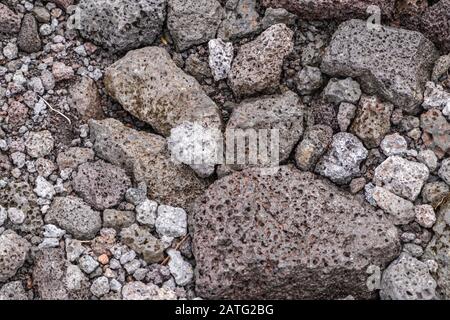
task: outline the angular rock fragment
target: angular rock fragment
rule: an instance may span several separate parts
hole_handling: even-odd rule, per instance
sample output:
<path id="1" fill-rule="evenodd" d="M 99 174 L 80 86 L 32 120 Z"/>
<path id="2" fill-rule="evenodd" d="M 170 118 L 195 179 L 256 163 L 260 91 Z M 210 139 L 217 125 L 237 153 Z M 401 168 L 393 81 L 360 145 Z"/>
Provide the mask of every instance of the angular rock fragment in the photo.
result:
<path id="1" fill-rule="evenodd" d="M 138 253 L 143 255 L 144 260 L 148 263 L 156 263 L 161 262 L 164 256 L 164 248 L 162 242 L 151 234 L 147 228 L 141 227 L 136 224 L 134 224 L 129 227 L 122 230 L 120 234 L 122 241 L 132 249 Z"/>
<path id="2" fill-rule="evenodd" d="M 376 201 L 377 205 L 387 213 L 395 225 L 404 225 L 409 223 L 413 221 L 416 215 L 413 203 L 400 197 L 385 189 L 381 187 L 375 186 L 372 195 L 373 199 Z"/>
<path id="3" fill-rule="evenodd" d="M 26 240 L 17 234 L 13 231 L 8 230 L 3 232 L 0 236 L 0 282 L 4 282 L 15 275 L 17 271 L 24 263 L 31 246 Z"/>
<path id="4" fill-rule="evenodd" d="M 421 26 L 424 33 L 432 40 L 437 43 L 441 45 L 444 50 L 449 51 L 450 49 L 450 23 L 449 25 L 450 17 L 450 0 L 441 0 L 432 6 L 421 16 L 422 20 L 422 24 Z"/>
<path id="5" fill-rule="evenodd" d="M 69 105 L 77 110 L 78 112 L 84 120 L 95 119 L 100 119 L 104 117 L 102 108 L 101 107 L 101 102 L 97 87 L 95 83 L 91 78 L 87 77 L 82 77 L 80 81 L 70 88 Z"/>
<path id="6" fill-rule="evenodd" d="M 290 166 L 283 166 L 276 175 L 260 175 L 260 170 L 252 169 L 230 175 L 216 182 L 197 201 L 191 223 L 193 238 L 193 250 L 196 260 L 196 291 L 202 298 L 227 299 L 327 299 L 344 298 L 350 294 L 356 298 L 370 298 L 374 293 L 365 286 L 369 275 L 365 272 L 370 265 L 376 265 L 382 269 L 399 254 L 399 241 L 396 229 L 384 216 L 378 214 L 366 204 L 362 205 L 351 195 L 309 173 L 303 173 Z"/>
<path id="7" fill-rule="evenodd" d="M 209 41 L 209 65 L 213 74 L 215 81 L 226 79 L 231 69 L 231 66 L 234 56 L 233 44 L 230 42 L 227 43 L 220 39 L 213 39 Z"/>
<path id="8" fill-rule="evenodd" d="M 426 147 L 434 151 L 439 158 L 442 158 L 450 149 L 450 124 L 447 120 L 438 109 L 432 109 L 422 114 L 420 118 L 420 125 L 423 131 L 422 138 Z"/>
<path id="9" fill-rule="evenodd" d="M 197 81 L 177 67 L 168 54 L 163 48 L 155 47 L 148 47 L 128 52 L 126 56 L 109 67 L 105 74 L 105 86 L 108 93 L 115 99 L 128 111 L 139 119 L 149 124 L 158 132 L 167 137 L 170 133 L 170 129 L 186 121 L 193 122 L 212 128 L 220 128 L 222 124 L 220 112 L 215 103 L 206 95 Z"/>
<path id="10" fill-rule="evenodd" d="M 15 34 L 19 32 L 20 28 L 20 23 L 21 21 L 19 15 L 16 14 L 5 5 L 6 4 L 0 3 L 0 37 L 2 37 L 2 34 Z"/>
<path id="11" fill-rule="evenodd" d="M 218 37 L 227 40 L 234 40 L 255 34 L 261 30 L 260 17 L 256 8 L 257 2 L 256 0 L 231 0 L 226 3 L 226 11 L 222 22 L 218 31 Z"/>
<path id="12" fill-rule="evenodd" d="M 295 158 L 297 166 L 302 170 L 307 171 L 312 170 L 317 162 L 320 158 L 326 151 L 331 143 L 333 138 L 333 132 L 331 128 L 327 126 L 323 125 L 316 125 L 307 129 L 304 137 L 297 147 L 295 154 Z"/>
<path id="13" fill-rule="evenodd" d="M 358 20 L 350 20 L 341 24 L 333 36 L 332 40 L 324 55 L 321 67 L 322 71 L 332 76 L 344 76 L 358 79 L 364 92 L 371 94 L 377 94 L 408 112 L 416 112 L 423 99 L 425 84 L 429 79 L 433 64 L 438 57 L 433 43 L 417 32 L 382 26 L 380 31 L 368 30 L 366 21 Z"/>

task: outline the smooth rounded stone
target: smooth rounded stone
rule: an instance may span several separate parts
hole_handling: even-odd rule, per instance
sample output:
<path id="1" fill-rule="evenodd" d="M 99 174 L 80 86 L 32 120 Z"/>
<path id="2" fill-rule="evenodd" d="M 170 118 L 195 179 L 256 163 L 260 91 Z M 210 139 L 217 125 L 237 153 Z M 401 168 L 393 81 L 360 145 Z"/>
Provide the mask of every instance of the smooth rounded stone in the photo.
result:
<path id="1" fill-rule="evenodd" d="M 376 6 L 380 9 L 380 13 L 384 16 L 390 16 L 394 13 L 395 5 L 395 0 L 341 0 L 337 1 L 323 0 L 285 0 L 281 1 L 277 0 L 263 0 L 262 4 L 267 7 L 280 8 L 284 8 L 294 13 L 300 17 L 309 20 L 324 20 L 332 19 L 345 20 L 351 18 L 358 17 L 365 18 L 367 15 L 367 11 L 372 6 Z"/>
<path id="2" fill-rule="evenodd" d="M 436 282 L 430 274 L 427 265 L 406 253 L 402 253 L 400 257 L 389 265 L 389 267 L 383 272 L 381 284 L 380 296 L 382 300 L 433 300 L 437 298 L 436 293 Z"/>
<path id="3" fill-rule="evenodd" d="M 450 28 L 448 22 L 450 19 L 450 0 L 440 0 L 433 5 L 429 7 L 427 11 L 421 16 L 421 27 L 424 33 L 432 40 L 442 46 L 443 50 L 448 52 L 450 49 Z"/>
<path id="4" fill-rule="evenodd" d="M 440 57 L 439 58 L 436 62 L 432 72 L 431 81 L 438 83 L 442 76 L 446 76 L 448 71 L 450 68 L 450 54 L 446 55 L 444 55 Z"/>
<path id="5" fill-rule="evenodd" d="M 38 28 L 38 24 L 35 18 L 32 14 L 28 13 L 23 17 L 19 34 L 18 33 L 17 44 L 20 50 L 28 53 L 32 53 L 37 52 L 41 50 L 42 44 L 39 34 Z"/>
<path id="6" fill-rule="evenodd" d="M 64 251 L 59 248 L 53 248 L 51 249 L 44 249 L 37 252 L 33 272 L 33 282 L 37 289 L 37 293 L 42 300 L 84 300 L 90 298 L 89 289 L 89 283 L 87 278 L 81 272 L 74 274 L 78 268 L 74 269 L 70 263 L 65 259 Z"/>
<path id="7" fill-rule="evenodd" d="M 8 219 L 14 224 L 18 225 L 22 224 L 25 220 L 26 218 L 26 214 L 20 209 L 12 207 L 13 208 L 9 208 L 7 212 L 8 214 Z"/>
<path id="8" fill-rule="evenodd" d="M 413 221 L 416 216 L 415 208 L 413 203 L 400 197 L 385 189 L 381 187 L 375 186 L 373 191 L 372 196 L 378 206 L 388 214 L 392 221 L 396 225 L 403 225 L 408 224 Z"/>
<path id="9" fill-rule="evenodd" d="M 53 150 L 54 144 L 54 139 L 52 135 L 47 129 L 43 131 L 35 132 L 30 132 L 29 136 L 25 142 L 26 149 L 28 154 L 29 155 L 34 158 L 39 158 L 47 156 Z"/>
<path id="10" fill-rule="evenodd" d="M 239 51 L 233 63 L 229 76 L 229 84 L 235 95 L 239 97 L 254 95 L 258 93 L 271 93 L 276 90 L 279 86 L 282 70 L 283 60 L 293 49 L 293 31 L 288 28 L 283 24 L 278 24 L 271 27 L 265 31 L 253 41 L 241 46 Z"/>
<path id="11" fill-rule="evenodd" d="M 82 240 L 94 238 L 100 229 L 102 224 L 100 213 L 91 209 L 82 199 L 71 196 L 59 197 L 54 198 L 53 202 L 44 219 L 47 224 L 53 224 L 65 230 L 76 238 Z"/>
<path id="12" fill-rule="evenodd" d="M 450 105 L 450 93 L 446 92 L 442 86 L 430 81 L 426 83 L 424 95 L 424 100 L 422 104 L 422 107 L 427 110 L 434 108 L 442 110 L 443 109 Z"/>
<path id="13" fill-rule="evenodd" d="M 310 173 L 303 173 L 290 166 L 282 166 L 276 175 L 261 175 L 258 169 L 250 169 L 227 176 L 217 181 L 196 201 L 194 213 L 190 222 L 193 251 L 196 262 L 196 291 L 199 296 L 209 299 L 315 299 L 333 299 L 345 297 L 351 293 L 356 298 L 368 298 L 373 296 L 366 286 L 367 277 L 366 270 L 370 265 L 379 266 L 381 270 L 400 253 L 399 236 L 396 229 L 384 215 L 379 215 L 368 205 L 360 202 L 352 195 L 340 190 L 332 184 Z"/>
<path id="14" fill-rule="evenodd" d="M 430 170 L 430 172 L 434 172 L 437 168 L 438 164 L 438 160 L 436 154 L 431 150 L 423 150 L 419 152 L 417 159 L 422 163 L 426 165 Z"/>
<path id="15" fill-rule="evenodd" d="M 142 225 L 146 225 L 152 227 L 155 225 L 157 209 L 158 209 L 158 204 L 154 201 L 148 200 L 146 200 L 136 206 L 135 211 L 136 209 L 136 220 Z"/>
<path id="16" fill-rule="evenodd" d="M 131 181 L 123 169 L 100 160 L 94 163 L 88 162 L 80 165 L 77 173 L 73 180 L 73 185 L 74 189 L 84 201 L 95 209 L 100 210 L 111 208 L 119 204 L 124 198 L 125 193 L 131 186 Z"/>
<path id="17" fill-rule="evenodd" d="M 439 176 L 443 180 L 449 185 L 450 185 L 450 158 L 446 158 L 441 162 L 441 166 L 438 172 Z"/>
<path id="18" fill-rule="evenodd" d="M 110 290 L 110 286 L 108 278 L 104 276 L 103 276 L 96 278 L 92 283 L 90 290 L 93 295 L 97 297 L 101 297 L 107 294 Z"/>
<path id="19" fill-rule="evenodd" d="M 103 228 L 112 228 L 118 231 L 122 229 L 130 226 L 135 223 L 136 218 L 135 217 L 135 213 L 131 211 L 122 211 L 110 209 L 106 209 L 103 213 Z"/>
<path id="20" fill-rule="evenodd" d="M 19 15 L 10 10 L 6 4 L 0 3 L 0 35 L 3 34 L 15 34 L 19 32 L 21 23 L 21 19 Z"/>
<path id="21" fill-rule="evenodd" d="M 295 80 L 296 87 L 300 95 L 309 95 L 315 91 L 321 88 L 324 82 L 322 74 L 319 68 L 310 66 L 306 66 L 296 75 Z"/>
<path id="22" fill-rule="evenodd" d="M 367 158 L 369 152 L 364 147 L 360 140 L 355 136 L 349 133 L 339 133 L 333 136 L 333 140 L 327 153 L 320 159 L 315 168 L 315 172 L 323 176 L 328 178 L 336 184 L 347 184 L 354 178 L 360 175 L 360 168 L 361 162 Z"/>
<path id="23" fill-rule="evenodd" d="M 23 286 L 21 281 L 15 281 L 7 283 L 6 283 L 1 287 L 0 292 L 0 301 L 11 300 L 17 301 L 20 300 L 29 300 L 29 298 Z"/>
<path id="24" fill-rule="evenodd" d="M 450 192 L 450 188 L 445 182 L 441 181 L 437 181 L 435 182 L 431 182 L 424 185 L 421 195 L 424 203 L 430 203 L 434 205 L 435 205 L 443 199 L 444 199 L 446 195 Z"/>
<path id="25" fill-rule="evenodd" d="M 282 8 L 267 8 L 264 15 L 263 19 L 261 21 L 262 29 L 264 30 L 275 24 L 283 23 L 284 24 L 288 26 L 295 24 L 297 17 L 296 15 Z"/>
<path id="26" fill-rule="evenodd" d="M 308 128 L 306 132 L 302 141 L 298 145 L 295 152 L 295 160 L 298 168 L 304 171 L 308 171 L 312 170 L 321 156 L 325 153 L 329 146 L 332 142 L 333 136 L 333 130 L 329 126 L 321 125 L 315 125 Z"/>
<path id="27" fill-rule="evenodd" d="M 183 51 L 193 46 L 207 42 L 215 37 L 223 16 L 224 11 L 219 1 L 215 0 L 168 0 L 168 7 L 167 26 L 178 50 Z"/>
<path id="28" fill-rule="evenodd" d="M 234 57 L 234 50 L 232 42 L 225 42 L 221 39 L 213 39 L 208 42 L 209 54 L 209 65 L 215 81 L 219 81 L 227 78 L 229 73 L 231 69 L 232 62 Z"/>
<path id="29" fill-rule="evenodd" d="M 426 205 L 419 205 L 415 207 L 415 216 L 417 223 L 419 223 L 422 227 L 427 228 L 432 228 L 436 221 L 436 217 L 434 209 L 431 205 L 424 204 Z"/>
<path id="30" fill-rule="evenodd" d="M 168 265 L 169 269 L 175 280 L 176 284 L 180 286 L 184 286 L 192 282 L 194 275 L 194 270 L 191 264 L 184 260 L 180 252 L 176 250 L 172 249 L 167 249 L 167 253 L 170 258 Z"/>
<path id="31" fill-rule="evenodd" d="M 362 94 L 361 89 L 359 83 L 351 78 L 347 78 L 342 80 L 334 78 L 331 78 L 324 90 L 324 95 L 326 99 L 330 102 L 337 104 L 344 102 L 356 104 L 359 100 Z"/>
<path id="32" fill-rule="evenodd" d="M 373 182 L 378 186 L 382 187 L 395 194 L 411 201 L 415 201 L 420 193 L 424 184 L 429 179 L 429 170 L 425 165 L 417 162 L 407 160 L 398 156 L 391 156 L 375 169 L 375 172 Z"/>
<path id="33" fill-rule="evenodd" d="M 151 234 L 149 230 L 136 224 L 129 227 L 122 230 L 120 234 L 123 243 L 129 246 L 130 248 L 138 253 L 143 255 L 144 260 L 148 263 L 159 263 L 164 257 L 164 250 L 162 242 Z"/>
<path id="34" fill-rule="evenodd" d="M 187 234 L 187 214 L 183 209 L 179 208 L 169 207 L 171 206 L 160 205 L 158 208 L 158 216 L 155 224 L 156 230 L 161 236 L 165 236 L 175 238 L 181 237 Z"/>
<path id="35" fill-rule="evenodd" d="M 166 10 L 167 0 L 112 0 L 108 1 L 107 5 L 102 1 L 81 0 L 77 7 L 75 13 L 71 18 L 71 27 L 79 30 L 82 37 L 90 40 L 99 45 L 104 47 L 113 52 L 124 51 L 152 44 L 162 32 L 163 27 L 166 16 Z"/>
<path id="36" fill-rule="evenodd" d="M 377 94 L 408 112 L 415 112 L 422 102 L 425 84 L 428 80 L 434 62 L 438 56 L 434 44 L 418 32 L 382 26 L 375 33 L 367 27 L 367 22 L 362 20 L 350 20 L 341 24 L 333 36 L 331 42 L 324 55 L 321 66 L 323 72 L 332 76 L 352 77 L 360 83 L 363 91 L 372 94 Z"/>
<path id="37" fill-rule="evenodd" d="M 257 9 L 257 0 L 232 0 L 225 3 L 226 11 L 218 31 L 218 37 L 227 41 L 240 39 L 246 37 L 250 37 L 257 33 L 261 32 L 260 16 Z"/>
<path id="38" fill-rule="evenodd" d="M 28 241 L 23 238 L 13 231 L 7 230 L 0 234 L 0 282 L 6 282 L 10 278 L 14 276 L 19 268 L 21 268 L 25 261 L 31 246 Z"/>
<path id="39" fill-rule="evenodd" d="M 442 158 L 450 149 L 450 124 L 447 120 L 443 115 L 441 111 L 437 109 L 432 109 L 420 115 L 420 126 L 423 131 L 422 139 L 426 147 L 434 151 L 439 158 Z"/>
<path id="40" fill-rule="evenodd" d="M 186 121 L 196 122 L 209 128 L 221 129 L 222 121 L 220 111 L 214 102 L 206 95 L 201 86 L 194 78 L 184 73 L 184 71 L 177 67 L 166 50 L 158 47 L 148 47 L 128 52 L 125 56 L 106 69 L 104 82 L 108 94 L 120 103 L 126 110 L 139 119 L 149 124 L 159 133 L 168 136 L 171 129 Z"/>
<path id="41" fill-rule="evenodd" d="M 194 199 L 203 192 L 207 185 L 207 182 L 198 178 L 193 171 L 183 164 L 174 163 L 168 150 L 166 140 L 160 136 L 141 131 L 136 131 L 125 126 L 119 121 L 112 119 L 108 119 L 100 121 L 89 121 L 91 138 L 97 156 L 111 163 L 122 167 L 131 174 L 137 183 L 144 182 L 148 187 L 149 197 L 157 202 L 184 208 L 188 208 Z"/>
<path id="42" fill-rule="evenodd" d="M 102 119 L 104 115 L 101 104 L 101 101 L 97 86 L 94 81 L 89 77 L 84 76 L 72 86 L 69 89 L 69 94 L 68 102 L 71 107 L 77 110 L 77 112 L 81 115 L 82 119 L 86 120 L 93 119 Z"/>
<path id="43" fill-rule="evenodd" d="M 163 287 L 161 288 L 153 284 L 146 284 L 142 282 L 138 281 L 134 281 L 125 284 L 122 289 L 122 299 L 125 300 L 176 300 L 177 298 L 176 294 L 171 290 Z"/>
<path id="44" fill-rule="evenodd" d="M 58 165 L 60 170 L 63 170 L 68 168 L 75 169 L 80 165 L 86 162 L 94 160 L 95 154 L 93 150 L 89 148 L 71 147 L 67 151 L 58 153 L 56 161 Z"/>
<path id="45" fill-rule="evenodd" d="M 303 134 L 304 128 L 304 121 L 306 110 L 299 97 L 291 91 L 286 91 L 284 94 L 252 99 L 244 101 L 234 108 L 226 128 L 226 134 L 234 134 L 234 142 L 239 145 L 244 141 L 245 137 L 253 137 L 253 141 L 245 142 L 245 160 L 243 164 L 239 159 L 244 156 L 237 151 L 235 163 L 227 163 L 234 169 L 240 169 L 251 166 L 267 167 L 276 166 L 280 162 L 287 160 Z M 274 163 L 277 159 L 272 152 L 276 153 L 276 148 L 273 148 L 272 139 L 276 139 L 276 134 L 278 134 L 279 143 L 278 150 L 278 162 Z M 259 160 L 254 158 L 254 153 L 256 146 L 256 138 L 259 144 L 258 153 Z M 267 141 L 265 148 L 261 146 L 265 137 Z M 267 152 L 267 160 L 262 155 L 266 150 L 271 152 Z M 227 149 L 230 142 L 227 139 Z M 238 150 L 242 147 L 238 146 Z"/>
<path id="46" fill-rule="evenodd" d="M 339 126 L 341 132 L 346 132 L 356 115 L 356 113 L 357 107 L 353 104 L 344 102 L 339 105 L 339 110 L 337 115 L 337 119 Z"/>
<path id="47" fill-rule="evenodd" d="M 397 155 L 401 156 L 407 152 L 407 147 L 408 147 L 406 139 L 398 133 L 396 133 L 389 135 L 385 136 L 383 140 L 381 142 L 380 147 L 383 153 L 387 156 L 392 156 Z"/>
<path id="48" fill-rule="evenodd" d="M 377 96 L 364 96 L 361 98 L 357 114 L 350 129 L 352 133 L 353 133 L 361 139 L 366 147 L 370 149 L 378 147 L 385 136 L 390 130 L 390 123 L 391 115 L 395 107 L 390 103 L 382 102 Z"/>

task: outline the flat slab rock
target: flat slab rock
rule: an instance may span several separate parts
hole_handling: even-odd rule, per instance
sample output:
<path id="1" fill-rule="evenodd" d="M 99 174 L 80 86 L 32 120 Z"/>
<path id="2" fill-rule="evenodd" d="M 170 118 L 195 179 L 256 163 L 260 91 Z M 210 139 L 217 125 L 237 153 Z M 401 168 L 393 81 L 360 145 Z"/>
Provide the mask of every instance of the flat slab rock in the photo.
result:
<path id="1" fill-rule="evenodd" d="M 290 166 L 282 166 L 276 175 L 260 175 L 259 169 L 251 169 L 230 175 L 214 183 L 196 202 L 191 220 L 193 239 L 193 250 L 196 260 L 196 293 L 203 298 L 224 299 L 326 299 L 344 298 L 350 295 L 356 298 L 370 298 L 374 294 L 367 286 L 367 267 L 375 265 L 382 269 L 400 254 L 400 246 L 397 230 L 386 217 L 367 205 L 363 205 L 351 195 L 310 173 L 303 173 Z"/>
<path id="2" fill-rule="evenodd" d="M 334 76 L 352 77 L 358 79 L 364 92 L 368 94 L 377 94 L 408 112 L 416 112 L 418 107 L 422 102 L 426 82 L 429 80 L 433 64 L 438 57 L 436 49 L 432 42 L 427 39 L 420 33 L 402 29 L 381 26 L 379 30 L 369 30 L 366 21 L 353 19 L 342 23 L 333 36 L 331 42 L 324 55 L 321 68 L 324 73 Z"/>
<path id="3" fill-rule="evenodd" d="M 374 5 L 380 7 L 382 14 L 388 16 L 392 15 L 395 7 L 395 0 L 338 0 L 340 1 L 330 0 L 262 0 L 263 5 L 267 7 L 280 8 L 284 8 L 295 13 L 302 18 L 318 20 L 327 19 L 340 19 L 344 20 L 349 18 L 360 17 L 364 17 L 368 16 L 367 11 L 368 7 Z"/>

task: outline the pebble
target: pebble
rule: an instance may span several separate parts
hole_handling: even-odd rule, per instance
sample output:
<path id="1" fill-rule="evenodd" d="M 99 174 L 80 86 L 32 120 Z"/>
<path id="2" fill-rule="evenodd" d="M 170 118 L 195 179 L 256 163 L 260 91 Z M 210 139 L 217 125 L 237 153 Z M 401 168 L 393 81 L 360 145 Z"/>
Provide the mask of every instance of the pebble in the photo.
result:
<path id="1" fill-rule="evenodd" d="M 26 218 L 26 214 L 21 210 L 17 208 L 9 208 L 7 212 L 8 213 L 8 217 L 11 222 L 18 225 L 23 223 L 24 222 Z"/>
<path id="2" fill-rule="evenodd" d="M 155 201 L 152 201 L 147 199 L 138 205 L 136 207 L 136 219 L 140 224 L 145 225 L 152 227 L 154 227 L 156 220 L 156 216 L 158 205 Z"/>
<path id="3" fill-rule="evenodd" d="M 187 234 L 187 215 L 185 211 L 181 208 L 176 208 L 164 205 L 160 205 L 158 208 L 158 216 L 156 220 L 156 231 L 162 236 L 175 237 L 173 238 L 181 237 Z"/>

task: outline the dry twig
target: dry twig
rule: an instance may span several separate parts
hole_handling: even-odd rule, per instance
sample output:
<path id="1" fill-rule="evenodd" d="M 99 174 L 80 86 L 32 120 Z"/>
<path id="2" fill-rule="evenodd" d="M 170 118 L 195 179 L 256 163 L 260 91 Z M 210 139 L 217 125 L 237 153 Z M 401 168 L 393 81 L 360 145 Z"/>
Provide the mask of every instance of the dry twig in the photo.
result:
<path id="1" fill-rule="evenodd" d="M 188 239 L 189 235 L 185 235 L 187 236 L 184 236 L 182 240 L 180 240 L 180 242 L 176 245 L 174 249 L 177 250 L 179 249 L 184 242 Z M 165 266 L 170 261 L 170 257 L 169 256 L 165 258 L 161 264 L 161 265 Z"/>
<path id="2" fill-rule="evenodd" d="M 55 109 L 41 96 L 39 96 L 50 109 L 52 111 L 60 115 L 66 119 L 69 123 L 71 125 L 72 123 L 70 119 L 65 115 L 61 112 Z"/>

